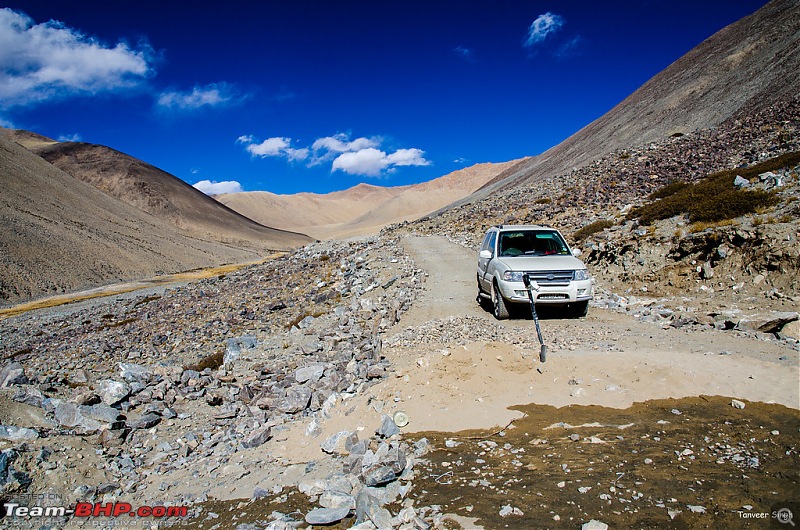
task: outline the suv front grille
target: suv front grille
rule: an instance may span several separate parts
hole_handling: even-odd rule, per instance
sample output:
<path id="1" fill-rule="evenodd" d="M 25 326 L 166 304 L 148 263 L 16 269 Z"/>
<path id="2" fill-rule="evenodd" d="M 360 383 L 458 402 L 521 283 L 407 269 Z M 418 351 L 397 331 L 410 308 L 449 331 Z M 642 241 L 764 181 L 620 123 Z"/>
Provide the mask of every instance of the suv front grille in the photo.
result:
<path id="1" fill-rule="evenodd" d="M 555 286 L 559 286 L 568 285 L 573 278 L 574 274 L 574 270 L 552 270 L 548 271 L 529 271 L 525 273 L 540 285 Z"/>

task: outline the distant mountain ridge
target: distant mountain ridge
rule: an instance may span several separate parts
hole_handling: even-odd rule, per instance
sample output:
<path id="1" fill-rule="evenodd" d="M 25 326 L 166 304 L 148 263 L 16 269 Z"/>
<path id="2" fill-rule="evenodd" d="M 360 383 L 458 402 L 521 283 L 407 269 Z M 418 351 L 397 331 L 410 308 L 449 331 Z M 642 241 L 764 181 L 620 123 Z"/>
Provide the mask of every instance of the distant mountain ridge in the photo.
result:
<path id="1" fill-rule="evenodd" d="M 289 195 L 279 195 L 268 192 L 246 192 L 218 195 L 216 199 L 244 215 L 261 223 L 290 230 L 302 231 L 320 239 L 357 236 L 375 233 L 388 224 L 417 219 L 470 194 L 498 175 L 522 163 L 525 159 L 501 163 L 488 163 L 478 164 L 423 183 L 403 186 L 385 187 L 362 183 L 349 189 L 326 194 L 300 193 Z"/>

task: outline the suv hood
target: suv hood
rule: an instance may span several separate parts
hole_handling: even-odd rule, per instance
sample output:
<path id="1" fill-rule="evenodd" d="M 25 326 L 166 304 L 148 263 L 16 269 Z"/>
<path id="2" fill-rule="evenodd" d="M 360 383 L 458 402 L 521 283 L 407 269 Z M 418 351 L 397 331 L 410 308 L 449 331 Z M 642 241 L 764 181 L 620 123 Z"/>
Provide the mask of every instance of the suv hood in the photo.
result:
<path id="1" fill-rule="evenodd" d="M 573 256 L 553 255 L 547 255 L 545 256 L 530 256 L 504 257 L 499 259 L 509 268 L 514 271 L 560 270 L 570 270 L 585 269 L 586 267 L 581 260 Z"/>

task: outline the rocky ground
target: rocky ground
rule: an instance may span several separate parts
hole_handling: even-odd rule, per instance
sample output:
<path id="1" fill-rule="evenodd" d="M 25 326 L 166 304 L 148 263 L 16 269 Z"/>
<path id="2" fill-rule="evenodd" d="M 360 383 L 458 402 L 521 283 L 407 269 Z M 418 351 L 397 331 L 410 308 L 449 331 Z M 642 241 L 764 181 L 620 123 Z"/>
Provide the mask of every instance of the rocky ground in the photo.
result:
<path id="1" fill-rule="evenodd" d="M 762 185 L 777 188 L 784 200 L 760 222 L 753 216 L 695 232 L 678 219 L 658 222 L 652 230 L 622 219 L 622 211 L 676 174 L 692 180 L 718 164 L 735 165 L 796 147 L 796 107 L 789 107 L 777 118 L 768 114 L 613 156 L 555 179 L 552 188 L 525 189 L 415 223 L 396 226 L 369 240 L 316 243 L 286 256 L 203 280 L 27 313 L 0 321 L 2 368 L 0 377 L 0 494 L 5 502 L 41 503 L 42 495 L 55 502 L 125 502 L 189 507 L 189 518 L 146 519 L 147 525 L 201 528 L 278 529 L 328 524 L 342 528 L 597 528 L 625 526 L 691 528 L 764 526 L 758 515 L 797 504 L 800 427 L 796 217 L 790 197 L 797 194 L 797 168 L 790 168 Z M 617 224 L 581 242 L 598 291 L 587 318 L 574 321 L 555 311 L 543 311 L 543 327 L 551 356 L 539 363 L 537 338 L 528 316 L 500 323 L 475 303 L 474 252 L 485 226 L 494 222 L 539 222 L 544 214 L 567 233 L 603 217 Z M 51 527 L 121 524 L 119 520 L 44 520 Z M 5 517 L 4 524 L 39 528 L 42 519 Z M 608 180 L 611 169 L 620 172 L 617 184 Z"/>

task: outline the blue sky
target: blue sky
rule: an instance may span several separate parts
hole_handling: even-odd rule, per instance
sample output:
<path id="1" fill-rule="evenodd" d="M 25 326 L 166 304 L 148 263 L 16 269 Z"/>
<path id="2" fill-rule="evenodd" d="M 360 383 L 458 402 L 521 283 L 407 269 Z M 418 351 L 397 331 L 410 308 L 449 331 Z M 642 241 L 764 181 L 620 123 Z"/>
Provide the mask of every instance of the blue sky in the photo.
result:
<path id="1" fill-rule="evenodd" d="M 0 9 L 0 125 L 31 130 L 53 138 L 104 144 L 148 162 L 208 191 L 330 192 L 365 182 L 388 186 L 422 182 L 480 162 L 500 162 L 541 153 L 605 113 L 646 81 L 716 31 L 763 6 L 763 1 L 646 0 L 605 2 L 516 0 L 443 2 L 429 1 L 157 1 L 35 1 L 6 1 Z"/>

